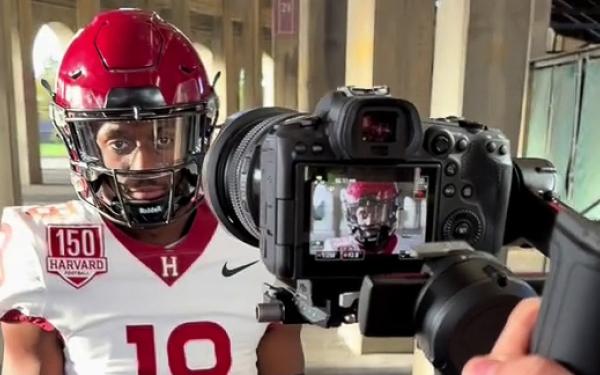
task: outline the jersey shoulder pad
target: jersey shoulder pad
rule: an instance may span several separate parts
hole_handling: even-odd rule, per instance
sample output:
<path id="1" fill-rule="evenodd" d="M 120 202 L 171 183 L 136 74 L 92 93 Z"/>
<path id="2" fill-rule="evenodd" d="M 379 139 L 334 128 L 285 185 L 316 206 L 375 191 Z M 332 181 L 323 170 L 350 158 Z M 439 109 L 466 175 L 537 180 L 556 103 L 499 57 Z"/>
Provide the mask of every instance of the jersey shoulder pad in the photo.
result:
<path id="1" fill-rule="evenodd" d="M 8 312 L 12 310 L 18 310 L 21 314 L 34 317 L 41 317 L 45 304 L 45 284 L 43 268 L 41 241 L 45 241 L 45 236 L 41 237 L 33 222 L 25 215 L 26 207 L 9 207 L 4 209 L 0 226 L 0 316 L 4 316 Z"/>

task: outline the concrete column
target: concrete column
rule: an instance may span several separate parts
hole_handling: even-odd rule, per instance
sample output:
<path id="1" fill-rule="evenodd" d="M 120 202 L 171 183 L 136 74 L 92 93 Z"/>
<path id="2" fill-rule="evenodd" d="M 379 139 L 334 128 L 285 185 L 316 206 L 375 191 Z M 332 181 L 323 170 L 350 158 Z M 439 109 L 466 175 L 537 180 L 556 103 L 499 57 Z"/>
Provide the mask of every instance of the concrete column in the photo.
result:
<path id="1" fill-rule="evenodd" d="M 469 8 L 471 0 L 442 0 L 437 9 L 435 35 L 434 63 L 433 67 L 431 105 L 430 116 L 435 117 L 441 117 L 462 114 L 463 104 L 464 77 L 466 60 Z"/>
<path id="2" fill-rule="evenodd" d="M 518 146 L 521 120 L 521 111 L 525 74 L 528 62 L 528 39 L 530 25 L 531 7 L 530 1 L 516 0 L 504 0 L 491 2 L 471 1 L 465 79 L 463 113 L 465 117 L 480 121 L 490 126 L 502 129 L 511 142 L 511 150 L 515 155 Z"/>
<path id="3" fill-rule="evenodd" d="M 549 20 L 549 13 L 543 15 L 538 12 L 538 18 L 534 17 L 534 8 L 551 10 L 546 4 L 533 0 L 476 1 L 462 0 L 442 0 L 439 4 L 437 15 L 436 45 L 434 66 L 431 114 L 435 116 L 459 115 L 502 130 L 511 141 L 511 152 L 516 155 L 519 143 L 525 82 L 531 43 L 532 30 L 544 30 L 544 19 Z"/>
<path id="4" fill-rule="evenodd" d="M 221 75 L 216 86 L 216 91 L 220 101 L 220 123 L 224 120 L 226 116 L 232 114 L 238 110 L 238 98 L 237 94 L 239 85 L 238 75 L 235 62 L 235 49 L 232 18 L 232 8 L 231 0 L 221 0 L 223 11 L 220 18 L 215 18 L 214 26 L 213 30 L 214 34 L 212 46 L 213 56 L 213 64 L 215 71 L 220 71 Z"/>
<path id="5" fill-rule="evenodd" d="M 16 11 L 13 1 L 2 1 L 0 4 L 0 174 L 3 178 L 3 182 L 0 186 L 0 210 L 7 206 L 13 205 L 17 205 L 21 203 L 21 194 L 18 162 L 17 141 L 15 113 L 14 79 L 12 67 L 12 47 L 13 43 L 11 34 L 14 26 L 14 15 Z"/>
<path id="6" fill-rule="evenodd" d="M 244 78 L 244 92 L 242 93 L 243 97 L 244 109 L 257 107 L 262 105 L 262 88 L 261 84 L 262 76 L 262 34 L 260 4 L 260 0 L 244 0 L 242 5 L 244 10 L 242 20 L 242 47 L 241 66 L 245 73 Z"/>
<path id="7" fill-rule="evenodd" d="M 550 25 L 550 21 L 552 4 L 552 0 L 532 0 L 532 10 L 530 34 L 530 48 L 529 55 L 531 59 L 541 57 L 546 55 L 548 36 Z"/>
<path id="8" fill-rule="evenodd" d="M 526 141 L 526 130 L 528 118 L 528 112 L 529 104 L 528 100 L 530 84 L 530 77 L 529 60 L 545 56 L 549 47 L 548 42 L 552 37 L 553 31 L 550 27 L 550 23 L 552 4 L 552 0 L 531 0 L 530 30 L 529 33 L 528 58 L 525 70 L 524 87 L 522 97 L 521 113 L 518 140 L 516 146 L 516 152 L 518 156 L 522 155 L 523 145 Z"/>
<path id="9" fill-rule="evenodd" d="M 172 20 L 176 27 L 180 29 L 186 36 L 190 37 L 191 33 L 191 22 L 189 0 L 172 0 Z"/>
<path id="10" fill-rule="evenodd" d="M 311 112 L 318 100 L 326 93 L 344 84 L 345 76 L 346 33 L 346 24 L 347 2 L 343 0 L 330 1 L 314 0 L 300 0 L 299 5 L 298 88 L 298 110 Z"/>
<path id="11" fill-rule="evenodd" d="M 101 9 L 100 4 L 100 0 L 76 0 L 77 27 L 81 28 L 85 26 L 92 21 L 95 16 Z"/>
<path id="12" fill-rule="evenodd" d="M 42 183 L 42 176 L 40 162 L 36 86 L 34 74 L 32 53 L 34 33 L 32 26 L 32 0 L 7 0 L 13 1 L 16 16 L 12 20 L 17 24 L 12 30 L 12 61 L 14 80 L 15 110 L 15 118 L 17 127 L 20 176 L 22 185 L 38 184 Z"/>
<path id="13" fill-rule="evenodd" d="M 298 17 L 299 10 L 298 0 L 273 0 L 272 50 L 272 54 L 274 61 L 274 89 L 275 105 L 296 109 L 298 105 Z"/>
<path id="14" fill-rule="evenodd" d="M 409 100 L 416 105 L 422 117 L 426 117 L 429 113 L 431 92 L 431 74 L 433 61 L 434 31 L 434 2 L 418 0 L 348 0 L 348 18 L 346 62 L 346 84 L 370 87 L 374 85 L 389 85 L 392 95 Z"/>

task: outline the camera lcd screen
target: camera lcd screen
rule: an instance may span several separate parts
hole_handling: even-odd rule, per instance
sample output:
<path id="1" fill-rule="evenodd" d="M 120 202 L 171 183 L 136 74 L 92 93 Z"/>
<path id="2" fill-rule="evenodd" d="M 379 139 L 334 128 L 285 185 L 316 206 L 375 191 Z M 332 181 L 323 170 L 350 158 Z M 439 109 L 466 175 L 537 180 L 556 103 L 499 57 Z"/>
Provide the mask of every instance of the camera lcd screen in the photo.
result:
<path id="1" fill-rule="evenodd" d="M 397 112 L 385 111 L 378 110 L 380 111 L 365 111 L 360 118 L 360 122 L 361 140 L 365 142 L 374 143 L 391 143 L 396 141 L 396 126 L 399 114 Z"/>
<path id="2" fill-rule="evenodd" d="M 395 256 L 410 257 L 416 246 L 426 242 L 431 220 L 433 205 L 432 183 L 435 178 L 435 172 L 431 168 L 420 166 L 404 166 L 391 169 L 337 167 L 327 168 L 312 168 L 306 177 L 310 179 L 311 199 L 312 203 L 310 219 L 309 251 L 315 260 L 360 260 L 368 256 Z"/>

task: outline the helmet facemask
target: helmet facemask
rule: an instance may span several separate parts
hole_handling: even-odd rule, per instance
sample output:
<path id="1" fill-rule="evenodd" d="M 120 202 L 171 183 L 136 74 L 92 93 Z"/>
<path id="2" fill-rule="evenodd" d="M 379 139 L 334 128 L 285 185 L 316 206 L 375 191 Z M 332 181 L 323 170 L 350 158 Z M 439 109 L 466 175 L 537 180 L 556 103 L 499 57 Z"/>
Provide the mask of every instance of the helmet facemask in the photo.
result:
<path id="1" fill-rule="evenodd" d="M 75 179 L 76 191 L 80 198 L 97 209 L 102 215 L 119 224 L 132 228 L 145 228 L 163 225 L 185 216 L 194 209 L 202 198 L 199 174 L 203 157 L 209 145 L 211 132 L 214 126 L 211 113 L 205 104 L 175 106 L 141 110 L 137 107 L 126 109 L 113 109 L 98 111 L 65 111 L 58 107 L 54 107 L 54 122 L 70 151 L 72 172 Z M 57 119 L 62 119 L 62 127 Z"/>

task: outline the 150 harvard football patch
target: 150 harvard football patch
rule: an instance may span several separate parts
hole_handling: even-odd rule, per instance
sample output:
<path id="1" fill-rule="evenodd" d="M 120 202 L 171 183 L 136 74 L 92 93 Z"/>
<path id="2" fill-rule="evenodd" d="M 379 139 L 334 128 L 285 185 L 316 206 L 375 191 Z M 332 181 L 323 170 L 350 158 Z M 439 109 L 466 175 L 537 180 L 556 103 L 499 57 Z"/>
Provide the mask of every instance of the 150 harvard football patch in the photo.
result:
<path id="1" fill-rule="evenodd" d="M 48 272 L 54 274 L 58 275 L 75 288 L 80 288 L 86 284 L 95 276 L 107 272 L 107 260 L 105 253 L 102 232 L 102 227 L 99 225 L 51 225 L 47 227 L 47 233 L 48 255 L 46 260 Z"/>

